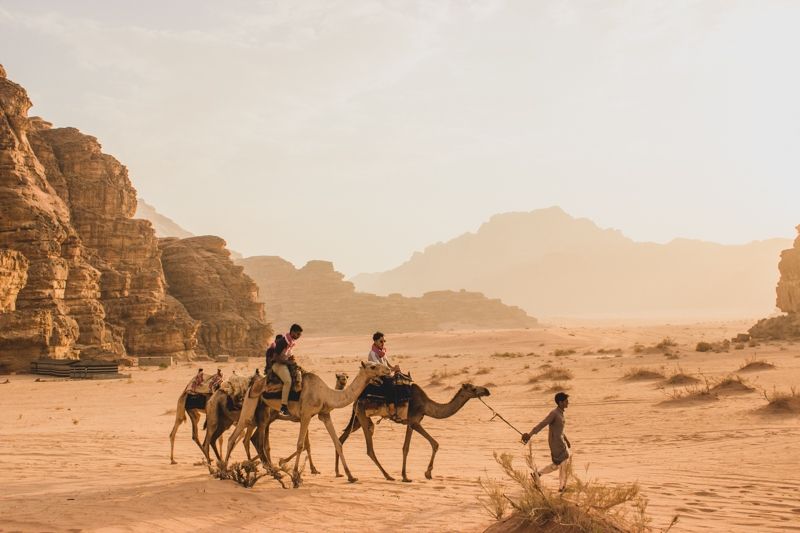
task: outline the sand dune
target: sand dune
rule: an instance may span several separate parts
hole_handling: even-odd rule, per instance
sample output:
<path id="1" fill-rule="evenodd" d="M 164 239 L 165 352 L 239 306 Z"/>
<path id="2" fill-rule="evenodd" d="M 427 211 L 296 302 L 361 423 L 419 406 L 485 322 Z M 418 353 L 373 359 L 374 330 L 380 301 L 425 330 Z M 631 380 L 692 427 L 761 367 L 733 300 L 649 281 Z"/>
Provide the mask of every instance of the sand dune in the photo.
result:
<path id="1" fill-rule="evenodd" d="M 176 442 L 176 465 L 169 465 L 168 434 L 173 424 L 176 398 L 197 365 L 184 364 L 167 370 L 132 369 L 130 380 L 72 382 L 58 381 L 36 382 L 34 376 L 13 375 L 0 388 L 2 395 L 0 457 L 4 491 L 0 495 L 4 531 L 203 531 L 264 529 L 347 531 L 482 531 L 494 522 L 477 503 L 479 476 L 501 478 L 492 451 L 522 453 L 517 434 L 474 400 L 449 420 L 424 420 L 424 427 L 441 443 L 431 481 L 422 477 L 430 455 L 429 445 L 416 434 L 408 460 L 412 484 L 385 481 L 367 456 L 361 432 L 349 438 L 344 451 L 358 482 L 353 485 L 333 476 L 333 447 L 323 426 L 315 420 L 311 425 L 312 451 L 321 476 L 305 475 L 302 488 L 288 491 L 266 477 L 250 490 L 210 478 L 185 424 Z M 786 390 L 800 380 L 800 345 L 769 344 L 721 353 L 692 351 L 698 340 L 718 341 L 746 329 L 750 322 L 659 326 L 553 326 L 535 330 L 461 331 L 390 336 L 391 354 L 435 400 L 448 401 L 462 380 L 492 387 L 489 403 L 525 432 L 551 408 L 550 380 L 530 381 L 548 367 L 570 369 L 573 379 L 563 379 L 572 396 L 566 429 L 575 447 L 575 469 L 610 482 L 640 482 L 656 526 L 665 526 L 676 512 L 682 516 L 674 531 L 800 531 L 800 449 L 800 416 L 763 414 L 765 401 L 760 392 L 721 394 L 715 402 L 664 404 L 672 388 L 657 380 L 631 381 L 621 379 L 632 367 L 653 368 L 670 377 L 680 367 L 686 374 L 718 379 L 737 371 L 749 356 L 769 361 L 778 369 L 748 372 L 743 377 L 755 388 Z M 304 338 L 296 350 L 306 366 L 333 384 L 335 371 L 346 370 L 353 374 L 366 346 L 363 337 Z M 378 425 L 375 438 L 376 453 L 390 474 L 400 476 L 404 427 L 385 421 Z M 273 457 L 289 455 L 295 440 L 298 425 L 278 422 L 271 428 Z M 632 345 L 653 346 L 668 336 L 676 341 L 669 359 L 662 353 L 633 353 Z M 261 362 L 255 359 L 222 365 L 224 372 L 248 373 Z M 541 463 L 547 459 L 546 437 L 536 436 L 533 450 Z M 334 412 L 334 423 L 340 431 L 349 417 L 349 408 Z M 428 385 L 435 370 L 439 384 Z M 555 485 L 556 477 L 544 478 L 546 484 Z M 555 356 L 556 349 L 575 354 Z"/>

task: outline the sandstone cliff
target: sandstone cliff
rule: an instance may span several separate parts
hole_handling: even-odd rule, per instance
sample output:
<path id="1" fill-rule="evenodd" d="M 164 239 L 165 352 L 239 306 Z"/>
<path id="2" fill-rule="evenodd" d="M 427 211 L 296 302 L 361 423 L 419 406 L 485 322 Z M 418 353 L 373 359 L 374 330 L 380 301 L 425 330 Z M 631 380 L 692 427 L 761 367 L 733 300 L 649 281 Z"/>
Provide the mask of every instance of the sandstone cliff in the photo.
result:
<path id="1" fill-rule="evenodd" d="M 182 239 L 166 238 L 160 240 L 159 245 L 162 252 L 162 262 L 168 285 L 168 291 L 182 303 L 192 317 L 200 322 L 197 351 L 208 355 L 229 354 L 237 356 L 260 356 L 269 343 L 272 331 L 265 319 L 264 306 L 258 299 L 258 287 L 252 279 L 243 273 L 243 268 L 232 262 L 224 240 L 214 235 Z"/>
<path id="2" fill-rule="evenodd" d="M 792 248 L 783 251 L 778 266 L 780 277 L 776 290 L 777 295 L 776 302 L 777 307 L 787 315 L 760 320 L 750 331 L 751 336 L 758 338 L 770 338 L 779 339 L 800 337 L 800 224 L 796 228 L 799 234 Z"/>
<path id="3" fill-rule="evenodd" d="M 311 261 L 299 270 L 280 257 L 248 257 L 239 262 L 258 285 L 267 304 L 267 315 L 276 327 L 286 329 L 293 322 L 301 323 L 308 333 L 324 335 L 370 334 L 376 330 L 388 332 L 401 332 L 458 328 L 514 328 L 535 326 L 538 322 L 519 308 L 507 306 L 499 300 L 487 298 L 479 293 L 460 291 L 437 291 L 427 293 L 421 297 L 408 298 L 399 295 L 381 296 L 356 292 L 353 284 L 343 280 L 343 275 L 335 270 L 332 263 L 324 261 Z"/>
<path id="4" fill-rule="evenodd" d="M 263 310 L 255 300 L 255 287 L 227 257 L 223 245 L 201 241 L 204 251 L 192 257 L 193 268 L 204 273 L 196 287 L 204 298 L 183 294 L 200 319 L 193 318 L 178 298 L 168 294 L 159 244 L 150 222 L 133 218 L 138 203 L 125 166 L 102 151 L 98 140 L 73 128 L 55 128 L 40 118 L 26 116 L 31 104 L 24 89 L 6 78 L 0 66 L 0 371 L 28 369 L 29 361 L 41 357 L 86 357 L 110 359 L 150 355 L 193 357 L 201 335 L 200 353 L 215 353 L 223 348 L 230 353 L 248 353 L 252 346 L 262 350 L 269 332 L 263 321 Z M 212 291 L 215 279 L 222 289 Z"/>

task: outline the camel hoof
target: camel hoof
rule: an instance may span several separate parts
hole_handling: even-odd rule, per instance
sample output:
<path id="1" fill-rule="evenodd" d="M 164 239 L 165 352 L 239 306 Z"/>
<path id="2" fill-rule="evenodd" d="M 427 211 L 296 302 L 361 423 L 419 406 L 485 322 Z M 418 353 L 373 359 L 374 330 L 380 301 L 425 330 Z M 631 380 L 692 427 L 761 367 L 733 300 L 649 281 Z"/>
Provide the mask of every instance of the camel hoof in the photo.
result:
<path id="1" fill-rule="evenodd" d="M 390 476 L 385 476 L 385 479 L 389 481 L 395 481 L 395 478 L 394 478 Z"/>
<path id="2" fill-rule="evenodd" d="M 173 459 L 171 459 L 171 464 L 176 465 L 174 464 L 179 464 Z"/>
<path id="3" fill-rule="evenodd" d="M 344 477 L 343 474 L 336 473 L 335 476 L 336 477 Z"/>
<path id="4" fill-rule="evenodd" d="M 425 475 L 426 479 L 431 480 L 432 478 L 432 473 L 430 472 L 426 472 Z"/>
<path id="5" fill-rule="evenodd" d="M 357 482 L 359 478 L 351 477 L 349 479 L 348 477 L 348 482 L 353 483 Z"/>
<path id="6" fill-rule="evenodd" d="M 320 473 L 321 472 L 315 469 L 312 469 L 311 472 L 314 475 L 319 475 Z"/>
<path id="7" fill-rule="evenodd" d="M 407 478 L 404 477 L 402 480 L 404 483 L 411 483 L 412 481 L 411 479 Z"/>

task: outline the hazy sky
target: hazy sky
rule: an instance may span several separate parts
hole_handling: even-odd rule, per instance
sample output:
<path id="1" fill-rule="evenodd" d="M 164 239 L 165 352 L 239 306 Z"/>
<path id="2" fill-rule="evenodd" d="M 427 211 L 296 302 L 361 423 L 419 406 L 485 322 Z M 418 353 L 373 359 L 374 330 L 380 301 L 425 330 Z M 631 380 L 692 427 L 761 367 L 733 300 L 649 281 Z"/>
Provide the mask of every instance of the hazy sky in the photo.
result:
<path id="1" fill-rule="evenodd" d="M 391 268 L 425 246 L 475 229 L 492 214 L 559 205 L 572 214 L 621 230 L 633 239 L 666 242 L 677 236 L 733 243 L 778 236 L 793 237 L 800 218 L 800 31 L 800 2 L 792 1 L 443 1 L 419 2 L 369 1 L 202 2 L 195 0 L 160 2 L 2 0 L 0 7 L 0 59 L 11 79 L 26 86 L 37 114 L 59 126 L 74 126 L 99 138 L 105 149 L 126 164 L 142 198 L 195 234 L 218 234 L 243 255 L 280 255 L 300 265 L 312 258 L 330 259 L 347 275 Z"/>

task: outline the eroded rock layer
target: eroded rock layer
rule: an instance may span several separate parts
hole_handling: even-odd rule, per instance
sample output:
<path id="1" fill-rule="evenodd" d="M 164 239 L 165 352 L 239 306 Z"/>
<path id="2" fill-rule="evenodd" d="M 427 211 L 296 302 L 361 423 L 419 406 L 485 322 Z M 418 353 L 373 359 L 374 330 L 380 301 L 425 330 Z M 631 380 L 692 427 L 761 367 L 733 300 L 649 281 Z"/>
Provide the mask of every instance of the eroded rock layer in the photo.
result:
<path id="1" fill-rule="evenodd" d="M 240 356 L 260 356 L 269 343 L 272 332 L 265 319 L 264 306 L 258 299 L 258 285 L 243 272 L 243 267 L 235 265 L 223 239 L 213 236 L 183 238 L 161 238 L 162 263 L 168 284 L 169 293 L 181 301 L 191 316 L 200 322 L 197 351 L 211 356 L 225 354 Z"/>
<path id="2" fill-rule="evenodd" d="M 780 277 L 776 290 L 777 296 L 775 305 L 787 315 L 763 319 L 750 329 L 750 334 L 755 338 L 784 339 L 800 338 L 800 224 L 797 228 L 799 234 L 792 247 L 782 252 L 778 268 L 780 273 Z"/>
<path id="3" fill-rule="evenodd" d="M 290 263 L 278 257 L 248 257 L 239 261 L 247 274 L 256 281 L 267 304 L 267 315 L 273 324 L 280 328 L 287 328 L 291 323 L 298 322 L 310 333 L 324 335 L 370 334 L 376 330 L 387 332 L 399 332 L 461 328 L 514 328 L 535 326 L 538 322 L 518 307 L 507 306 L 497 299 L 489 299 L 479 293 L 463 291 L 437 291 L 427 293 L 421 297 L 404 297 L 396 294 L 385 297 L 356 292 L 353 284 L 344 280 L 342 274 L 334 270 L 333 264 L 326 261 L 311 261 L 298 270 Z"/>

